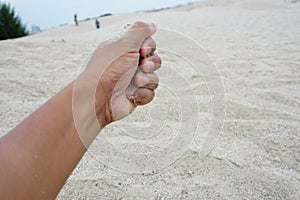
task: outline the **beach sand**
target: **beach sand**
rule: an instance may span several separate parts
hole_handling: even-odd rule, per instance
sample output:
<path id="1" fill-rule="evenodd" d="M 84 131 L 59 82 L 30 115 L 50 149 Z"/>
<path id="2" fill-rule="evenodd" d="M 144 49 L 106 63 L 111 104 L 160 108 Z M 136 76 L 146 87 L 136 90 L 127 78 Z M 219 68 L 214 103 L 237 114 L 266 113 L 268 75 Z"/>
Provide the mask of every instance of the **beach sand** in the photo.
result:
<path id="1" fill-rule="evenodd" d="M 162 78 L 162 83 L 153 102 L 145 107 L 138 108 L 130 118 L 108 126 L 101 135 L 106 137 L 117 149 L 125 150 L 131 153 L 142 153 L 153 152 L 168 145 L 177 135 L 186 136 L 190 134 L 194 137 L 180 139 L 193 142 L 185 148 L 182 156 L 163 169 L 155 169 L 145 173 L 128 173 L 113 169 L 96 160 L 104 148 L 95 143 L 76 168 L 59 194 L 58 199 L 239 199 L 300 199 L 300 52 L 300 3 L 284 0 L 211 0 L 156 12 L 114 15 L 109 17 L 101 18 L 101 29 L 96 31 L 93 20 L 82 23 L 77 27 L 70 25 L 48 30 L 28 37 L 0 42 L 0 94 L 0 132 L 2 136 L 76 77 L 77 73 L 86 62 L 96 46 L 102 41 L 121 30 L 126 24 L 139 20 L 156 22 L 160 28 L 169 29 L 183 34 L 187 40 L 174 40 L 167 36 L 163 42 L 165 50 L 158 44 L 158 52 L 163 59 L 163 67 L 158 73 Z M 212 143 L 207 150 L 207 155 L 202 154 L 205 142 L 211 135 L 207 134 L 213 113 L 218 111 L 212 107 L 211 93 L 225 95 L 225 104 L 219 103 L 226 114 L 216 119 L 224 123 Z M 204 63 L 188 63 L 190 59 L 206 58 L 205 53 L 220 72 L 206 76 L 199 68 Z M 141 140 L 124 134 L 123 129 L 146 134 L 154 131 L 156 135 L 151 138 Z M 213 91 L 207 84 L 210 76 L 222 80 L 224 91 Z M 189 54 L 184 58 L 171 52 L 174 44 L 182 48 L 183 52 Z M 204 49 L 192 51 L 188 42 L 194 39 Z M 198 126 L 195 133 L 194 125 Z"/>

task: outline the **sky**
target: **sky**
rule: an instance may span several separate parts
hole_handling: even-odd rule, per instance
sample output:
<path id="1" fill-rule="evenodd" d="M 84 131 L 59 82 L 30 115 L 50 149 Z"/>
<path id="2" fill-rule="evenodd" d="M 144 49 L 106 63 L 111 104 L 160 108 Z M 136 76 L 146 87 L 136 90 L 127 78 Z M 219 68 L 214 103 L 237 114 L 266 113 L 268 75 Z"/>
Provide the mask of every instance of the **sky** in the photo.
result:
<path id="1" fill-rule="evenodd" d="M 117 13 L 132 12 L 151 9 L 160 8 L 193 2 L 200 1 L 198 0 L 147 0 L 100 0 L 33 0 L 1 0 L 1 2 L 9 3 L 14 7 L 16 12 L 26 26 L 30 30 L 32 25 L 36 25 L 43 29 L 55 27 L 64 24 L 68 24 L 73 23 L 74 13 L 78 14 L 78 20 L 95 17 L 105 13 L 111 13 L 115 14 Z"/>

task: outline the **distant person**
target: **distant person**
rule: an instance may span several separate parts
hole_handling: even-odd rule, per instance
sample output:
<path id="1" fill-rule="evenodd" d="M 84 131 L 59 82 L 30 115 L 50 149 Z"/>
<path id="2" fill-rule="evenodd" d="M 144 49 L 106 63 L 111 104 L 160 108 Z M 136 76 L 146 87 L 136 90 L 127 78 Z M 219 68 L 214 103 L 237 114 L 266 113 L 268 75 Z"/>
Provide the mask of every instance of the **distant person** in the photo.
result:
<path id="1" fill-rule="evenodd" d="M 77 15 L 76 13 L 74 16 L 75 25 L 78 26 L 78 22 Z"/>
<path id="2" fill-rule="evenodd" d="M 97 29 L 101 28 L 100 27 L 100 23 L 98 19 L 96 17 L 95 24 Z"/>

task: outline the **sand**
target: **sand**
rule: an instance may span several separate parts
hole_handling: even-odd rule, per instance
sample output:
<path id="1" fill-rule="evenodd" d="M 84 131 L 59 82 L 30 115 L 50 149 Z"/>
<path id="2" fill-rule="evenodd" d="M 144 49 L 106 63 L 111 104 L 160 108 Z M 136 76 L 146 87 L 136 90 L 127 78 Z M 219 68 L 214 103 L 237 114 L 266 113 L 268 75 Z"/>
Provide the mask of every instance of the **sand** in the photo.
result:
<path id="1" fill-rule="evenodd" d="M 109 126 L 104 130 L 74 171 L 59 195 L 58 199 L 198 199 L 300 199 L 300 22 L 300 3 L 286 0 L 213 0 L 202 3 L 197 3 L 157 12 L 115 15 L 101 19 L 102 26 L 100 30 L 95 29 L 93 20 L 82 23 L 77 27 L 70 25 L 49 30 L 24 38 L 0 42 L 0 70 L 1 76 L 0 95 L 0 134 L 3 135 L 76 77 L 78 70 L 84 65 L 97 44 L 117 32 L 128 23 L 138 20 L 154 21 L 162 28 L 178 31 L 184 39 L 172 38 L 172 34 L 161 32 L 158 38 L 158 51 L 163 60 L 163 68 L 158 72 L 162 83 L 153 102 L 147 106 L 140 108 L 129 118 Z M 161 154 L 157 161 L 145 166 L 148 172 L 142 173 L 132 173 L 119 171 L 126 169 L 130 171 L 130 166 L 124 166 L 122 161 L 104 158 L 104 147 L 100 145 L 103 138 L 117 149 L 124 151 L 127 156 L 134 153 L 146 154 L 150 152 L 158 152 L 165 147 L 169 150 L 166 154 Z M 216 127 L 213 136 L 209 131 L 213 120 L 224 127 Z M 138 171 L 145 160 L 138 160 L 142 163 L 133 163 L 133 169 Z M 213 103 L 212 94 L 221 98 L 216 108 Z M 169 52 L 181 46 L 181 56 Z M 212 70 L 205 71 L 205 66 L 216 67 L 218 74 Z M 202 47 L 193 49 L 190 38 Z M 169 146 L 178 136 L 180 141 Z M 188 63 L 192 60 L 198 63 Z"/>

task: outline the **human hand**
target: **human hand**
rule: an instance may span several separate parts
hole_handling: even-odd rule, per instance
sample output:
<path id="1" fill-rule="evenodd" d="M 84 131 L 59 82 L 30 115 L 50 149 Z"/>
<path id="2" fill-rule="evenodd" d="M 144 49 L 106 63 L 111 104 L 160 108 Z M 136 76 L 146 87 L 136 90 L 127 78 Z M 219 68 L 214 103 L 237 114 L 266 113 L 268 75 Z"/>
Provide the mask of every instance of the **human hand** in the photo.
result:
<path id="1" fill-rule="evenodd" d="M 95 101 L 95 108 L 99 124 L 103 127 L 109 123 L 123 118 L 130 114 L 137 106 L 149 103 L 155 95 L 154 91 L 158 85 L 158 76 L 153 72 L 161 66 L 161 59 L 158 55 L 154 54 L 156 47 L 155 41 L 150 37 L 156 32 L 157 26 L 152 23 L 148 24 L 141 22 L 136 22 L 122 33 L 119 37 L 104 42 L 97 47 L 85 70 L 81 76 L 91 87 L 96 86 L 94 93 Z"/>

